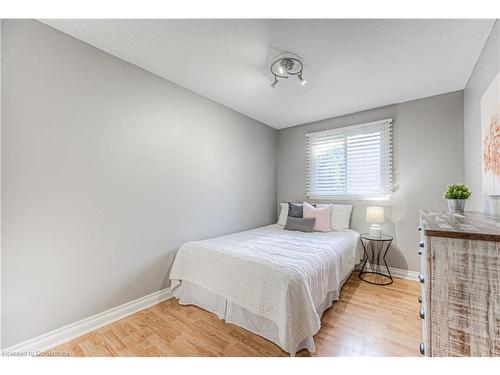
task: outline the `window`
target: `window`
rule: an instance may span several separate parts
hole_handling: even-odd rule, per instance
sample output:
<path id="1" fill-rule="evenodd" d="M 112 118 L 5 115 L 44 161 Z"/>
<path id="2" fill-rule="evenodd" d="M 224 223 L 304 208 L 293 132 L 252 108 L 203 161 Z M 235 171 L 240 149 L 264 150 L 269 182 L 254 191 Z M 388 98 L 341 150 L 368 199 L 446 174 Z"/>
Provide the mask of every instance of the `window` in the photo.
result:
<path id="1" fill-rule="evenodd" d="M 380 121 L 306 134 L 306 190 L 308 198 L 319 199 L 335 198 L 366 199 L 374 198 L 383 199 L 388 199 L 392 191 L 392 119 Z"/>

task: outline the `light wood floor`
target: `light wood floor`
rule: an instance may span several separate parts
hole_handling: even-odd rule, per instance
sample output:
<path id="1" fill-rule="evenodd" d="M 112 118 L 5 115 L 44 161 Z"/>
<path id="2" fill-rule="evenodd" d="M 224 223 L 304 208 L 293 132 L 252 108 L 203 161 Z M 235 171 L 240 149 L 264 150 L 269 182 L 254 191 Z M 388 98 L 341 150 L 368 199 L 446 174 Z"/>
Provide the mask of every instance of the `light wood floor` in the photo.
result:
<path id="1" fill-rule="evenodd" d="M 72 356 L 288 356 L 276 344 L 236 326 L 220 320 L 214 315 L 195 306 L 180 306 L 175 299 L 171 299 L 141 311 L 53 349 L 49 351 L 53 355 L 57 352 Z M 418 315 L 418 305 L 419 286 L 417 282 L 395 278 L 391 286 L 376 286 L 361 282 L 355 272 L 342 290 L 340 300 L 324 313 L 322 320 L 322 328 L 315 336 L 316 353 L 311 354 L 305 350 L 299 352 L 297 356 L 355 356 L 359 355 L 380 356 L 419 356 L 418 347 L 421 340 L 421 321 Z"/>

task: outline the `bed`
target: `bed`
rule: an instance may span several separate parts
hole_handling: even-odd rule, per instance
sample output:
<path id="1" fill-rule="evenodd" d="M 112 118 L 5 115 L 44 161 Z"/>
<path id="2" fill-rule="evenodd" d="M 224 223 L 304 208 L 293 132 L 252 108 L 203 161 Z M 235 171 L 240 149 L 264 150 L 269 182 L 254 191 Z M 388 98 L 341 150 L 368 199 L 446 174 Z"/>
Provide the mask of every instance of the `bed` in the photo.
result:
<path id="1" fill-rule="evenodd" d="M 353 230 L 307 233 L 284 230 L 282 226 L 275 224 L 259 228 L 205 240 L 186 243 L 179 248 L 170 275 L 172 292 L 181 304 L 194 304 L 217 315 L 221 319 L 242 327 L 275 343 L 291 355 L 304 348 L 311 352 L 315 351 L 313 336 L 320 329 L 322 313 L 339 297 L 341 288 L 350 275 L 361 255 L 357 245 L 359 234 Z"/>

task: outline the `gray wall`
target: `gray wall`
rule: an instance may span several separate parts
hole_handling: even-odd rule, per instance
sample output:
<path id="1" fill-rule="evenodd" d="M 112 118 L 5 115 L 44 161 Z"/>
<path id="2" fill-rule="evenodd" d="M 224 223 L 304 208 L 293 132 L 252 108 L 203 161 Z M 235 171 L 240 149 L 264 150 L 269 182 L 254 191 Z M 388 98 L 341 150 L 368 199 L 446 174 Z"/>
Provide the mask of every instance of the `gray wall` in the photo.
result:
<path id="1" fill-rule="evenodd" d="M 7 347 L 166 287 L 169 268 L 176 249 L 184 242 L 270 224 L 276 217 L 276 131 L 270 128 L 35 21 L 6 20 L 2 24 L 2 250 L 2 346 Z"/>
<path id="2" fill-rule="evenodd" d="M 497 20 L 491 33 L 476 64 L 475 68 L 464 90 L 464 123 L 465 157 L 465 183 L 471 187 L 472 194 L 467 204 L 467 209 L 485 212 L 500 215 L 500 197 L 492 198 L 488 198 L 483 194 L 482 181 L 481 117 L 480 106 L 481 97 L 496 75 L 500 70 L 500 22 Z"/>
<path id="3" fill-rule="evenodd" d="M 313 131 L 317 131 L 389 118 L 393 118 L 395 178 L 396 190 L 390 201 L 375 202 L 371 201 L 355 201 L 351 226 L 359 231 L 367 231 L 368 226 L 364 221 L 365 209 L 366 205 L 382 205 L 386 207 L 387 222 L 384 226 L 384 231 L 395 236 L 394 246 L 388 255 L 389 265 L 398 268 L 416 271 L 420 269 L 419 259 L 417 254 L 418 234 L 418 208 L 446 208 L 442 193 L 448 184 L 463 181 L 463 91 L 450 93 L 348 115 L 280 130 L 278 134 L 278 202 L 305 200 L 305 133 Z"/>

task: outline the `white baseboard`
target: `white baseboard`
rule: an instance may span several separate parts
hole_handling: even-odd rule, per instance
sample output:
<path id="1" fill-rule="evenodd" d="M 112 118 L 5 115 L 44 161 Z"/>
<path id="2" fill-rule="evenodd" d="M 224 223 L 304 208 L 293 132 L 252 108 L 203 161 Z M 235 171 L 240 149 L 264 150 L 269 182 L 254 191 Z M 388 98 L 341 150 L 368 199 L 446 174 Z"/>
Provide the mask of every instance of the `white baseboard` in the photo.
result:
<path id="1" fill-rule="evenodd" d="M 418 276 L 419 272 L 415 271 L 406 270 L 392 267 L 389 267 L 390 272 L 393 277 L 395 277 L 414 281 L 418 281 Z M 359 271 L 361 267 L 361 264 L 359 264 L 354 268 Z M 370 270 L 370 266 L 368 263 L 367 268 L 367 270 Z"/>
<path id="2" fill-rule="evenodd" d="M 396 277 L 409 280 L 418 281 L 418 276 L 419 272 L 415 271 L 405 270 L 397 268 L 389 267 L 390 272 L 393 277 Z"/>
<path id="3" fill-rule="evenodd" d="M 2 355 L 7 356 L 11 353 L 25 353 L 25 355 L 37 355 L 39 352 L 47 350 L 102 327 L 115 321 L 121 319 L 146 308 L 166 300 L 173 296 L 169 287 L 129 302 L 60 328 L 2 350 Z"/>

